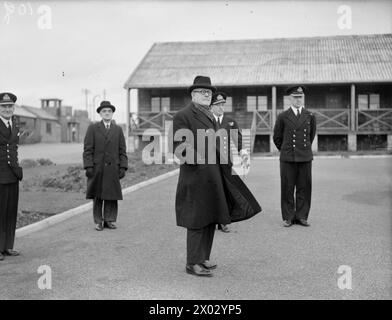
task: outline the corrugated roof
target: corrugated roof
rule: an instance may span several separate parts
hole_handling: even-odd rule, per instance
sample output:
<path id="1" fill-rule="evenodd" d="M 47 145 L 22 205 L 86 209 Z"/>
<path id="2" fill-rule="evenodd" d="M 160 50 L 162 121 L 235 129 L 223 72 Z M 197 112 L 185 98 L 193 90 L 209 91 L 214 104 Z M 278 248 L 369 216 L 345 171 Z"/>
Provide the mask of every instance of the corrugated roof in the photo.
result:
<path id="1" fill-rule="evenodd" d="M 35 114 L 38 118 L 47 120 L 51 120 L 58 121 L 58 119 L 54 116 L 50 114 L 44 110 L 39 108 L 28 106 L 22 105 L 21 107 L 30 112 L 31 113 Z"/>
<path id="2" fill-rule="evenodd" d="M 37 117 L 36 115 L 30 112 L 18 105 L 15 105 L 15 109 L 14 114 L 15 116 L 31 118 L 36 119 Z"/>
<path id="3" fill-rule="evenodd" d="M 192 84 L 195 75 L 203 75 L 210 76 L 214 85 L 220 86 L 261 85 L 274 85 L 296 83 L 305 83 L 392 82 L 392 34 L 379 34 L 377 35 L 357 35 L 302 38 L 290 38 L 251 40 L 212 41 L 200 42 L 179 42 L 155 43 L 124 85 L 125 88 L 140 88 L 187 87 Z"/>

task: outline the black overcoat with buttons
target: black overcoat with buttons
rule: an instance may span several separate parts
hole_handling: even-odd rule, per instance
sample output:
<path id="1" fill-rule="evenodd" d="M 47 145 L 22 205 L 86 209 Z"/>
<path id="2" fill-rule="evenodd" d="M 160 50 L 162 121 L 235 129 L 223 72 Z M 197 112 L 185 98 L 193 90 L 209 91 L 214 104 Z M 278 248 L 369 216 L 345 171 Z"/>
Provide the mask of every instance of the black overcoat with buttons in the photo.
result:
<path id="1" fill-rule="evenodd" d="M 181 129 L 187 129 L 194 137 L 193 141 L 183 139 L 179 136 L 174 139 L 173 148 L 174 153 L 180 158 L 186 156 L 186 150 L 182 150 L 181 145 L 185 146 L 187 142 L 190 149 L 198 151 L 197 146 L 204 144 L 206 153 L 203 157 L 200 152 L 194 152 L 193 157 L 181 164 L 177 187 L 175 205 L 177 225 L 190 229 L 200 229 L 212 223 L 228 224 L 232 222 L 248 219 L 262 210 L 251 193 L 239 177 L 228 175 L 219 162 L 219 154 L 215 146 L 209 151 L 215 152 L 218 161 L 214 164 L 208 163 L 209 153 L 207 142 L 208 137 L 197 137 L 197 131 L 214 132 L 216 128 L 210 118 L 191 103 L 175 114 L 170 135 L 175 134 Z"/>
<path id="2" fill-rule="evenodd" d="M 312 144 L 316 133 L 316 120 L 314 115 L 303 107 L 299 119 L 294 113 L 291 107 L 280 114 L 279 114 L 274 127 L 273 141 L 279 151 L 280 149 L 280 161 L 289 162 L 307 162 L 313 160 Z"/>
<path id="3" fill-rule="evenodd" d="M 86 199 L 92 199 L 97 198 L 105 200 L 123 200 L 119 176 L 120 168 L 128 169 L 125 138 L 121 127 L 112 122 L 109 130 L 106 129 L 102 121 L 89 125 L 84 141 L 83 164 L 85 169 L 90 168 L 94 168 L 94 173 L 92 177 L 87 179 L 87 188 Z"/>
<path id="4" fill-rule="evenodd" d="M 23 174 L 23 170 L 19 165 L 18 158 L 19 126 L 16 117 L 12 117 L 12 124 L 11 135 L 9 130 L 2 120 L 0 120 L 0 253 L 8 249 L 12 249 L 14 245 L 18 206 L 19 194 L 19 181 L 22 180 Z"/>
<path id="5" fill-rule="evenodd" d="M 239 127 L 237 122 L 232 118 L 225 115 L 223 115 L 221 124 L 220 124 L 218 128 L 226 130 L 227 133 L 227 143 L 224 143 L 224 147 L 228 149 L 224 151 L 229 153 L 228 166 L 232 168 L 233 162 L 232 164 L 233 156 L 231 146 L 231 142 L 233 141 L 235 147 L 238 152 L 240 152 L 242 148 L 242 133 L 240 128 Z"/>
<path id="6" fill-rule="evenodd" d="M 22 169 L 19 165 L 18 158 L 19 129 L 18 120 L 14 117 L 12 117 L 12 128 L 11 135 L 9 135 L 9 130 L 4 123 L 0 119 L 0 184 L 8 184 L 17 182 L 22 179 L 23 175 Z"/>

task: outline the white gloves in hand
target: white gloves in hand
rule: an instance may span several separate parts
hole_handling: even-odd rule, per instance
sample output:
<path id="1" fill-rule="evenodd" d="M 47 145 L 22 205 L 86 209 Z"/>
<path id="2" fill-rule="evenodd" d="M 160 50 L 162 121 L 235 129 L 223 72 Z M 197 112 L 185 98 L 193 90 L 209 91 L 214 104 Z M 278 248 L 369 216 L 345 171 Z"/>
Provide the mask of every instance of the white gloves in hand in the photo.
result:
<path id="1" fill-rule="evenodd" d="M 241 149 L 240 154 L 240 155 L 242 159 L 242 166 L 246 168 L 247 169 L 249 168 L 250 164 L 250 157 L 248 151 L 245 149 Z"/>

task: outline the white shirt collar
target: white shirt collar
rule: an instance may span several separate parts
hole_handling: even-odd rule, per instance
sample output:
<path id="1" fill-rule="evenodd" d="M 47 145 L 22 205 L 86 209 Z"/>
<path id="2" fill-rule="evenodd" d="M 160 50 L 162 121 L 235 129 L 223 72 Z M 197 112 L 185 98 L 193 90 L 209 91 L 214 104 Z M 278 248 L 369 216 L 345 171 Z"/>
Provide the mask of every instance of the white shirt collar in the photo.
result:
<path id="1" fill-rule="evenodd" d="M 294 107 L 295 106 L 291 106 L 292 109 L 295 115 L 297 115 L 297 110 L 299 110 L 300 114 L 302 113 L 303 107 L 304 106 L 299 107 L 298 109 Z"/>
<path id="2" fill-rule="evenodd" d="M 223 114 L 220 116 L 218 116 L 214 114 L 215 120 L 218 121 L 219 119 L 219 123 L 221 123 L 223 118 Z"/>
<path id="3" fill-rule="evenodd" d="M 2 120 L 6 127 L 8 127 L 8 123 L 9 121 L 11 125 L 11 129 L 13 127 L 12 118 L 11 118 L 8 120 L 4 118 L 1 116 L 0 117 L 1 121 Z"/>

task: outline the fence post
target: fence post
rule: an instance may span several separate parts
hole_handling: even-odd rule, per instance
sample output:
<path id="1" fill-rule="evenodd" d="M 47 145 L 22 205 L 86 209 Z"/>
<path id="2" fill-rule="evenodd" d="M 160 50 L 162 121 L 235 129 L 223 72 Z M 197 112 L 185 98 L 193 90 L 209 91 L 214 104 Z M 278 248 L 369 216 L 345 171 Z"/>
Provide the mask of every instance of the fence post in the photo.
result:
<path id="1" fill-rule="evenodd" d="M 352 84 L 351 87 L 351 101 L 350 105 L 351 111 L 351 126 L 350 130 L 354 132 L 356 129 L 356 110 L 355 105 L 356 107 L 356 101 L 355 97 L 356 93 L 355 94 L 356 89 L 354 84 Z"/>

